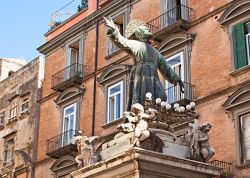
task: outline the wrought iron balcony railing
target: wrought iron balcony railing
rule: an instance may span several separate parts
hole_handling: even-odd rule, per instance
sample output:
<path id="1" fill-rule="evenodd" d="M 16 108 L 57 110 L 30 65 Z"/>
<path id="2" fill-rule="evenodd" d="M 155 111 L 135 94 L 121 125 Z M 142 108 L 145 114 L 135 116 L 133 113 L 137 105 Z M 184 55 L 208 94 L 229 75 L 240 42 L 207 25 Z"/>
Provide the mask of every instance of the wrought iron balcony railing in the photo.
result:
<path id="1" fill-rule="evenodd" d="M 177 102 L 181 104 L 185 104 L 191 101 L 193 101 L 194 93 L 194 86 L 191 84 L 184 82 L 183 81 L 184 85 L 184 93 L 181 92 L 181 89 L 179 84 L 170 87 L 165 90 L 165 91 L 167 95 L 167 103 L 171 104 Z"/>
<path id="2" fill-rule="evenodd" d="M 186 22 L 190 21 L 191 13 L 191 8 L 188 7 L 184 5 L 179 5 L 174 8 L 170 10 L 169 10 L 161 15 L 148 22 L 147 24 L 149 28 L 152 33 L 155 33 L 165 28 L 169 27 L 174 24 L 180 20 L 186 21 Z"/>
<path id="3" fill-rule="evenodd" d="M 56 158 L 60 157 L 62 155 L 70 154 L 70 155 L 74 154 L 77 150 L 76 146 L 74 142 L 74 136 L 76 132 L 75 130 L 70 130 L 61 134 L 51 138 L 46 141 L 46 154 L 49 156 Z"/>
<path id="4" fill-rule="evenodd" d="M 53 75 L 52 78 L 51 85 L 53 90 L 57 91 L 61 91 L 65 89 L 66 87 L 70 87 L 75 84 L 81 84 L 82 81 L 85 76 L 86 76 L 87 72 L 87 67 L 84 65 L 76 63 L 75 63 L 71 65 Z"/>
<path id="5" fill-rule="evenodd" d="M 216 160 L 212 160 L 214 161 L 210 161 L 209 163 L 214 166 L 216 166 L 222 168 L 221 173 L 222 176 L 232 177 L 233 173 L 232 172 L 232 165 L 233 164 L 222 161 Z"/>

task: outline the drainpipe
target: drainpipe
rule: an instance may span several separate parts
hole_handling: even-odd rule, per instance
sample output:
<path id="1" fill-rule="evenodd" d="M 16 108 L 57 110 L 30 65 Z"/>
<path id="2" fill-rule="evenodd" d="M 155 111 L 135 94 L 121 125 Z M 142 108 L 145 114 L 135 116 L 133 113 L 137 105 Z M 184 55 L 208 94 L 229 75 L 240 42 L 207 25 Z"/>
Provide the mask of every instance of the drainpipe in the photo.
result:
<path id="1" fill-rule="evenodd" d="M 96 135 L 95 134 L 95 120 L 96 104 L 96 94 L 97 76 L 96 71 L 97 73 L 98 59 L 98 50 L 99 42 L 98 44 L 99 38 L 99 21 L 97 21 L 96 24 L 96 44 L 95 49 L 96 47 L 95 54 L 95 59 L 94 74 L 94 78 L 93 95 L 93 105 L 92 109 L 93 107 L 92 120 L 92 136 Z M 97 11 L 99 7 L 99 0 L 97 0 Z"/>

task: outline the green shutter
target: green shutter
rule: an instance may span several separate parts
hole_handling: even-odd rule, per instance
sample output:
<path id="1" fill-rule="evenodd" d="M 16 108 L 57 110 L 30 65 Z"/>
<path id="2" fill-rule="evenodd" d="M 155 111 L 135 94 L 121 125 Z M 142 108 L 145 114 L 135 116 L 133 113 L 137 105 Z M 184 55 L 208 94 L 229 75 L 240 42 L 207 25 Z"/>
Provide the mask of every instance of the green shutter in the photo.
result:
<path id="1" fill-rule="evenodd" d="M 241 23 L 239 24 L 238 24 L 233 27 L 233 31 L 234 47 L 234 63 L 235 69 L 238 69 L 247 65 L 248 64 L 247 59 L 246 43 L 245 38 L 244 25 L 245 24 Z"/>

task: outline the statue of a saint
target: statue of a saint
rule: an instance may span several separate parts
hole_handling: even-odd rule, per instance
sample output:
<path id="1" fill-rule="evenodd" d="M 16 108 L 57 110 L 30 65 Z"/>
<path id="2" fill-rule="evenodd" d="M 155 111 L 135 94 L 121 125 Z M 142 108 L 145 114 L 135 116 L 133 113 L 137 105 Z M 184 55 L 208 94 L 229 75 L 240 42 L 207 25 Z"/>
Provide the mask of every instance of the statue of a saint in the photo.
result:
<path id="1" fill-rule="evenodd" d="M 163 100 L 167 99 L 166 95 L 165 90 L 159 78 L 157 70 L 158 69 L 166 80 L 167 80 L 171 83 L 175 84 L 179 83 L 181 87 L 181 91 L 183 92 L 184 85 L 180 78 L 172 69 L 167 63 L 165 59 L 154 47 L 150 45 L 149 41 L 152 36 L 152 34 L 142 21 L 137 19 L 130 21 L 126 29 L 125 34 L 126 38 L 121 35 L 118 28 L 111 19 L 107 19 L 104 17 L 107 28 L 107 34 L 111 39 L 117 46 L 125 51 L 133 57 L 134 61 L 134 65 L 131 71 L 130 76 L 129 94 L 128 109 L 130 112 L 132 104 L 139 103 L 143 105 L 145 101 L 145 94 L 149 92 L 152 94 L 152 99 L 160 98 Z"/>

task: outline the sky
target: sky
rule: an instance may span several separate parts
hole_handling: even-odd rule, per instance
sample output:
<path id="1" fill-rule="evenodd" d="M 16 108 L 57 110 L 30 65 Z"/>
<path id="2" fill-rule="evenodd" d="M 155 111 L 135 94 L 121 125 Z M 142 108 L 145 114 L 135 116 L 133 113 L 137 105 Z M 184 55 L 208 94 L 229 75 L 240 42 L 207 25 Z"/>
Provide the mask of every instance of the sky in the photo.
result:
<path id="1" fill-rule="evenodd" d="M 60 9 L 55 18 L 63 20 L 69 17 L 75 13 L 76 13 L 77 7 L 81 1 L 79 0 L 0 0 L 0 58 L 4 57 L 9 58 L 19 58 L 27 61 L 28 62 L 39 56 L 39 53 L 36 49 L 40 46 L 45 43 L 45 39 L 44 35 L 50 28 L 48 24 L 51 20 L 51 15 Z M 63 7 L 68 4 L 70 4 L 64 8 Z"/>

